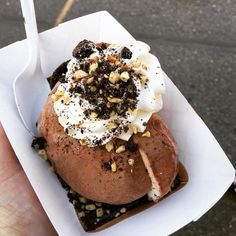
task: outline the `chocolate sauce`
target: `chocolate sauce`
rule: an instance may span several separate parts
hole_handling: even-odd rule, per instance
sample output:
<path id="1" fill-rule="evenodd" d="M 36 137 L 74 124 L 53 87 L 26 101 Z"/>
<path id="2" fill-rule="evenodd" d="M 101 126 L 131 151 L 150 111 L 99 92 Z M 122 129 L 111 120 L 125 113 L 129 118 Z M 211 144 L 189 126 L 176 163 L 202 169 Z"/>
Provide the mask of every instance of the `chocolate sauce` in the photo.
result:
<path id="1" fill-rule="evenodd" d="M 44 149 L 46 144 L 46 140 L 42 137 L 37 137 L 33 139 L 31 146 L 33 148 L 37 151 L 38 150 Z"/>
<path id="2" fill-rule="evenodd" d="M 97 202 L 86 198 L 71 189 L 69 185 L 65 183 L 61 177 L 58 174 L 57 176 L 63 188 L 66 190 L 68 199 L 71 204 L 73 204 L 75 210 L 78 218 L 81 224 L 86 232 L 96 232 L 104 229 L 121 221 L 142 211 L 156 204 L 148 199 L 147 195 L 144 196 L 132 202 L 127 204 L 117 205 L 113 205 L 105 203 Z M 180 163 L 180 169 L 178 174 L 173 182 L 172 186 L 170 191 L 165 197 L 183 187 L 187 183 L 188 179 L 187 173 L 183 166 Z M 47 158 L 47 160 L 51 166 L 52 164 Z"/>
<path id="3" fill-rule="evenodd" d="M 63 180 L 58 174 L 57 176 L 62 186 L 66 191 L 69 202 L 74 206 L 77 216 L 81 223 L 85 231 L 90 232 L 99 231 L 104 229 L 121 221 L 142 211 L 156 204 L 148 199 L 147 195 L 144 196 L 130 203 L 126 204 L 118 205 L 113 205 L 94 201 L 86 198 L 71 189 L 69 185 L 63 181 Z M 165 197 L 169 195 L 183 187 L 187 183 L 188 179 L 187 173 L 185 169 L 181 163 L 179 163 L 179 171 L 175 179 L 172 184 L 170 191 Z M 32 143 L 32 147 L 38 152 L 44 150 L 46 142 L 43 138 L 35 138 Z M 52 163 L 46 157 L 47 162 L 52 166 Z M 106 163 L 104 163 L 104 168 L 106 168 Z"/>
<path id="4" fill-rule="evenodd" d="M 139 199 L 130 203 L 126 204 L 118 205 L 114 205 L 103 203 L 93 201 L 86 198 L 75 192 L 58 176 L 63 188 L 67 191 L 67 195 L 69 202 L 73 204 L 78 218 L 83 226 L 84 230 L 88 232 L 99 231 L 108 227 L 123 220 L 123 219 L 127 218 L 148 208 L 154 205 L 155 203 L 149 200 L 146 195 Z M 173 183 L 171 187 L 170 193 L 180 188 L 183 183 L 179 174 L 178 174 Z"/>

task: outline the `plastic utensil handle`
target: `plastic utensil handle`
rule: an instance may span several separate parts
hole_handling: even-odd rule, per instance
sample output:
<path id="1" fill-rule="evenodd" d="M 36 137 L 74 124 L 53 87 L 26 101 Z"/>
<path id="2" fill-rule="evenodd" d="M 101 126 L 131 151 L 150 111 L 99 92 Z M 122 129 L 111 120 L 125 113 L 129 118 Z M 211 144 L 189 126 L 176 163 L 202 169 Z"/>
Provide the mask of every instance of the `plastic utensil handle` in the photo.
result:
<path id="1" fill-rule="evenodd" d="M 30 58 L 31 62 L 35 67 L 35 69 L 40 66 L 39 43 L 38 45 L 38 33 L 36 19 L 34 5 L 34 1 L 32 0 L 20 0 L 21 2 L 21 6 L 24 19 L 25 27 L 26 34 L 29 48 Z"/>

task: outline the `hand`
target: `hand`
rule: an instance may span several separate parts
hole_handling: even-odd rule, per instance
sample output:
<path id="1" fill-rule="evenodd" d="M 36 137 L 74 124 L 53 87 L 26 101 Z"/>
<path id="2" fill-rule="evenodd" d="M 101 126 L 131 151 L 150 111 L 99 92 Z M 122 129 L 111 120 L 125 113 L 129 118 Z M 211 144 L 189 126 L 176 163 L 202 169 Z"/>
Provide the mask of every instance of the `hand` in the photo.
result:
<path id="1" fill-rule="evenodd" d="M 53 235 L 57 235 L 32 188 L 19 162 L 18 161 L 0 123 L 0 235 L 3 236 L 31 236 L 29 235 L 38 236 L 46 235 L 48 236 Z"/>

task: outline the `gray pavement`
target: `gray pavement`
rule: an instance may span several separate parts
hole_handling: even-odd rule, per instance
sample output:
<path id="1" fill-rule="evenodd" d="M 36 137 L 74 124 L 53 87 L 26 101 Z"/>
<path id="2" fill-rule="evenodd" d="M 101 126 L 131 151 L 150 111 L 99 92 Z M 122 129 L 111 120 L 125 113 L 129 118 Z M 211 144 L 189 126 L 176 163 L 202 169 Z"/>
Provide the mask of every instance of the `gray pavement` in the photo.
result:
<path id="1" fill-rule="evenodd" d="M 119 1 L 111 0 L 77 0 L 68 14 L 65 20 L 70 19 L 100 10 L 107 10 L 133 34 L 137 39 L 145 41 L 151 45 L 153 53 L 157 55 L 165 71 L 180 89 L 197 112 L 203 119 L 217 139 L 236 168 L 236 165 L 236 82 L 236 0 L 145 0 L 123 0 Z M 190 224 L 173 235 L 208 235 L 214 236 L 223 235 L 232 236 L 236 235 L 236 195 L 233 190 L 227 192 L 217 205 L 212 209 L 197 222 Z M 24 38 L 23 22 L 18 1 L 14 0 L 1 0 L 0 5 L 0 48 L 17 40 Z M 57 16 L 66 1 L 60 0 L 35 0 L 39 30 L 42 31 L 52 27 Z"/>

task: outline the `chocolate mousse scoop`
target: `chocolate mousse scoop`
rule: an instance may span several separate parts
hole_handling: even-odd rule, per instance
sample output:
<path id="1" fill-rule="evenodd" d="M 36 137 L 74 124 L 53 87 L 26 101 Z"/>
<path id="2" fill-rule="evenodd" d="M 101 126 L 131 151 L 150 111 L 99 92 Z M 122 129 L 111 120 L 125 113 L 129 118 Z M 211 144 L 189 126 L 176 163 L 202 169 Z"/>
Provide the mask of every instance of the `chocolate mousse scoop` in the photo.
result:
<path id="1" fill-rule="evenodd" d="M 145 195 L 151 190 L 152 186 L 150 178 L 146 170 L 144 163 L 140 154 L 139 149 L 128 148 L 129 143 L 118 139 L 113 140 L 111 149 L 108 145 L 99 146 L 94 148 L 83 145 L 76 139 L 67 135 L 64 131 L 62 126 L 58 123 L 56 115 L 53 108 L 53 100 L 49 97 L 38 123 L 41 136 L 45 138 L 47 142 L 45 149 L 56 171 L 62 178 L 67 183 L 77 192 L 89 199 L 110 204 L 124 204 L 135 200 Z M 152 153 L 151 158 L 155 168 L 154 173 L 163 174 L 165 187 L 164 194 L 176 176 L 178 165 L 177 153 L 173 140 L 169 138 L 169 133 L 165 126 L 157 115 L 153 115 L 147 125 L 146 132 L 143 134 L 135 134 L 131 137 L 147 154 Z M 141 136 L 150 131 L 151 137 Z M 161 193 L 158 197 L 163 196 Z"/>

